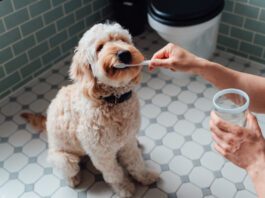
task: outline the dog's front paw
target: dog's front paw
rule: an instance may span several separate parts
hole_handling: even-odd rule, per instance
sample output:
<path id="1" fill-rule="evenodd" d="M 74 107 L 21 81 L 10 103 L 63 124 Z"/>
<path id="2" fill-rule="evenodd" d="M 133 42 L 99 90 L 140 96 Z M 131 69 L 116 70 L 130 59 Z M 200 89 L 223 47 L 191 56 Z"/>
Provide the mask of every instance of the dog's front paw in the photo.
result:
<path id="1" fill-rule="evenodd" d="M 147 170 L 138 181 L 144 185 L 149 185 L 156 182 L 157 180 L 158 182 L 159 177 L 159 173 L 158 173 L 155 171 L 151 170 Z"/>
<path id="2" fill-rule="evenodd" d="M 69 178 L 68 179 L 68 183 L 70 187 L 74 188 L 78 186 L 80 184 L 81 180 L 81 176 L 80 171 L 78 174 L 73 177 Z"/>
<path id="3" fill-rule="evenodd" d="M 114 190 L 118 196 L 118 197 L 123 198 L 128 198 L 133 196 L 135 189 L 135 185 L 130 181 L 126 179 L 127 180 L 122 183 L 116 184 L 112 184 L 112 186 Z"/>

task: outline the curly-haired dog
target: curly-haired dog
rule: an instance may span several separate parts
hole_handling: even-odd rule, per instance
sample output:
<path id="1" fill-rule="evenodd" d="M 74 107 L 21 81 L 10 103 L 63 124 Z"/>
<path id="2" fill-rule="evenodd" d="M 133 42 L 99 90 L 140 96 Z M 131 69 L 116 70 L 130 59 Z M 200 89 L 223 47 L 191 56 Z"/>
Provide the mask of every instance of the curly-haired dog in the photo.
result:
<path id="1" fill-rule="evenodd" d="M 71 186 L 77 186 L 80 182 L 80 169 L 78 164 L 82 156 L 88 155 L 96 168 L 101 171 L 106 182 L 110 184 L 116 193 L 121 197 L 129 197 L 133 194 L 135 187 L 123 169 L 127 170 L 130 175 L 136 180 L 143 184 L 147 185 L 155 182 L 158 178 L 158 174 L 152 170 L 148 170 L 145 165 L 141 154 L 141 150 L 138 148 L 136 136 L 140 127 L 140 121 L 139 102 L 136 94 L 133 90 L 134 86 L 139 83 L 140 67 L 134 67 L 122 69 L 117 69 L 112 66 L 118 63 L 141 63 L 145 57 L 133 46 L 130 34 L 118 24 L 97 24 L 85 33 L 81 39 L 76 49 L 70 69 L 70 76 L 74 83 L 61 89 L 54 100 L 50 104 L 47 114 L 47 122 L 43 122 L 43 117 L 35 117 L 31 114 L 26 113 L 22 115 L 30 122 L 39 122 L 39 127 L 46 127 L 48 136 L 48 143 L 49 147 L 48 156 L 48 160 L 56 167 L 61 170 L 68 180 Z"/>

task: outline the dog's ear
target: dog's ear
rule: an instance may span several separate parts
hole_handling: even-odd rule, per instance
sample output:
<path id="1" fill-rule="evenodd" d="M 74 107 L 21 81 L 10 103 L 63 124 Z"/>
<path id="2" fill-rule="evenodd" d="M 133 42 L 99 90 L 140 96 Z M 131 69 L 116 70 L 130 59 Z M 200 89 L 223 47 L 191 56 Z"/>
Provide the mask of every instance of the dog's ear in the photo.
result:
<path id="1" fill-rule="evenodd" d="M 96 82 L 96 79 L 93 74 L 91 66 L 87 61 L 85 54 L 85 52 L 83 52 L 77 48 L 75 49 L 75 53 L 72 60 L 72 65 L 71 63 L 69 74 L 71 79 L 75 81 L 76 82 L 80 83 L 81 88 L 82 86 L 83 91 L 82 91 L 85 97 L 89 97 L 90 99 L 94 99 L 94 95 Z"/>
<path id="2" fill-rule="evenodd" d="M 77 47 L 75 50 L 75 53 L 72 60 L 72 64 L 71 64 L 69 73 L 70 77 L 72 80 L 81 82 L 85 80 L 89 82 L 90 81 L 94 81 L 94 78 L 90 64 L 88 63 L 85 57 L 85 53 L 82 53 Z"/>

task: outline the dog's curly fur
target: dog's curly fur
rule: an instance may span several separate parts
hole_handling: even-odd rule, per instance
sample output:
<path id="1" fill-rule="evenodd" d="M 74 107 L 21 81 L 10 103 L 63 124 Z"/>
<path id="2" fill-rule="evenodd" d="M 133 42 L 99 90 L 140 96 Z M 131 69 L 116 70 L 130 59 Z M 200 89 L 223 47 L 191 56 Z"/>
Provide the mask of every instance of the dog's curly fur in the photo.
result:
<path id="1" fill-rule="evenodd" d="M 80 169 L 78 164 L 82 156 L 88 155 L 96 168 L 101 171 L 106 182 L 110 184 L 116 193 L 121 197 L 131 197 L 134 191 L 134 185 L 130 180 L 124 169 L 135 179 L 142 184 L 147 185 L 155 182 L 158 178 L 158 174 L 152 170 L 148 170 L 145 165 L 141 154 L 141 150 L 138 148 L 136 136 L 140 127 L 140 121 L 139 102 L 135 92 L 132 93 L 132 97 L 127 101 L 117 104 L 109 104 L 101 98 L 112 94 L 116 95 L 120 95 L 133 89 L 138 82 L 141 68 L 137 67 L 124 69 L 116 69 L 112 66 L 119 62 L 116 55 L 119 50 L 129 50 L 132 55 L 132 63 L 138 63 L 144 60 L 141 53 L 133 46 L 130 34 L 118 24 L 97 24 L 85 33 L 81 39 L 76 49 L 70 69 L 70 76 L 74 83 L 61 89 L 48 108 L 46 125 L 49 146 L 48 159 L 54 166 L 61 170 L 68 180 L 71 186 L 75 186 L 79 184 L 80 180 Z"/>

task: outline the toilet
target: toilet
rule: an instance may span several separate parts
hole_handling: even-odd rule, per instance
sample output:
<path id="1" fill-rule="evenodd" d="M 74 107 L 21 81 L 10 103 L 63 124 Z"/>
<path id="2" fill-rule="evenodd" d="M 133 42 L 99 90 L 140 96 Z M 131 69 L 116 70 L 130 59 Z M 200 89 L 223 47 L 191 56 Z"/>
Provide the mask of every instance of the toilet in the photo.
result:
<path id="1" fill-rule="evenodd" d="M 218 29 L 221 17 L 221 14 L 224 7 L 224 0 L 150 0 L 148 7 L 148 23 L 163 39 L 167 41 L 178 45 L 203 58 L 209 59 L 213 54 L 216 48 L 217 37 L 218 33 Z"/>

